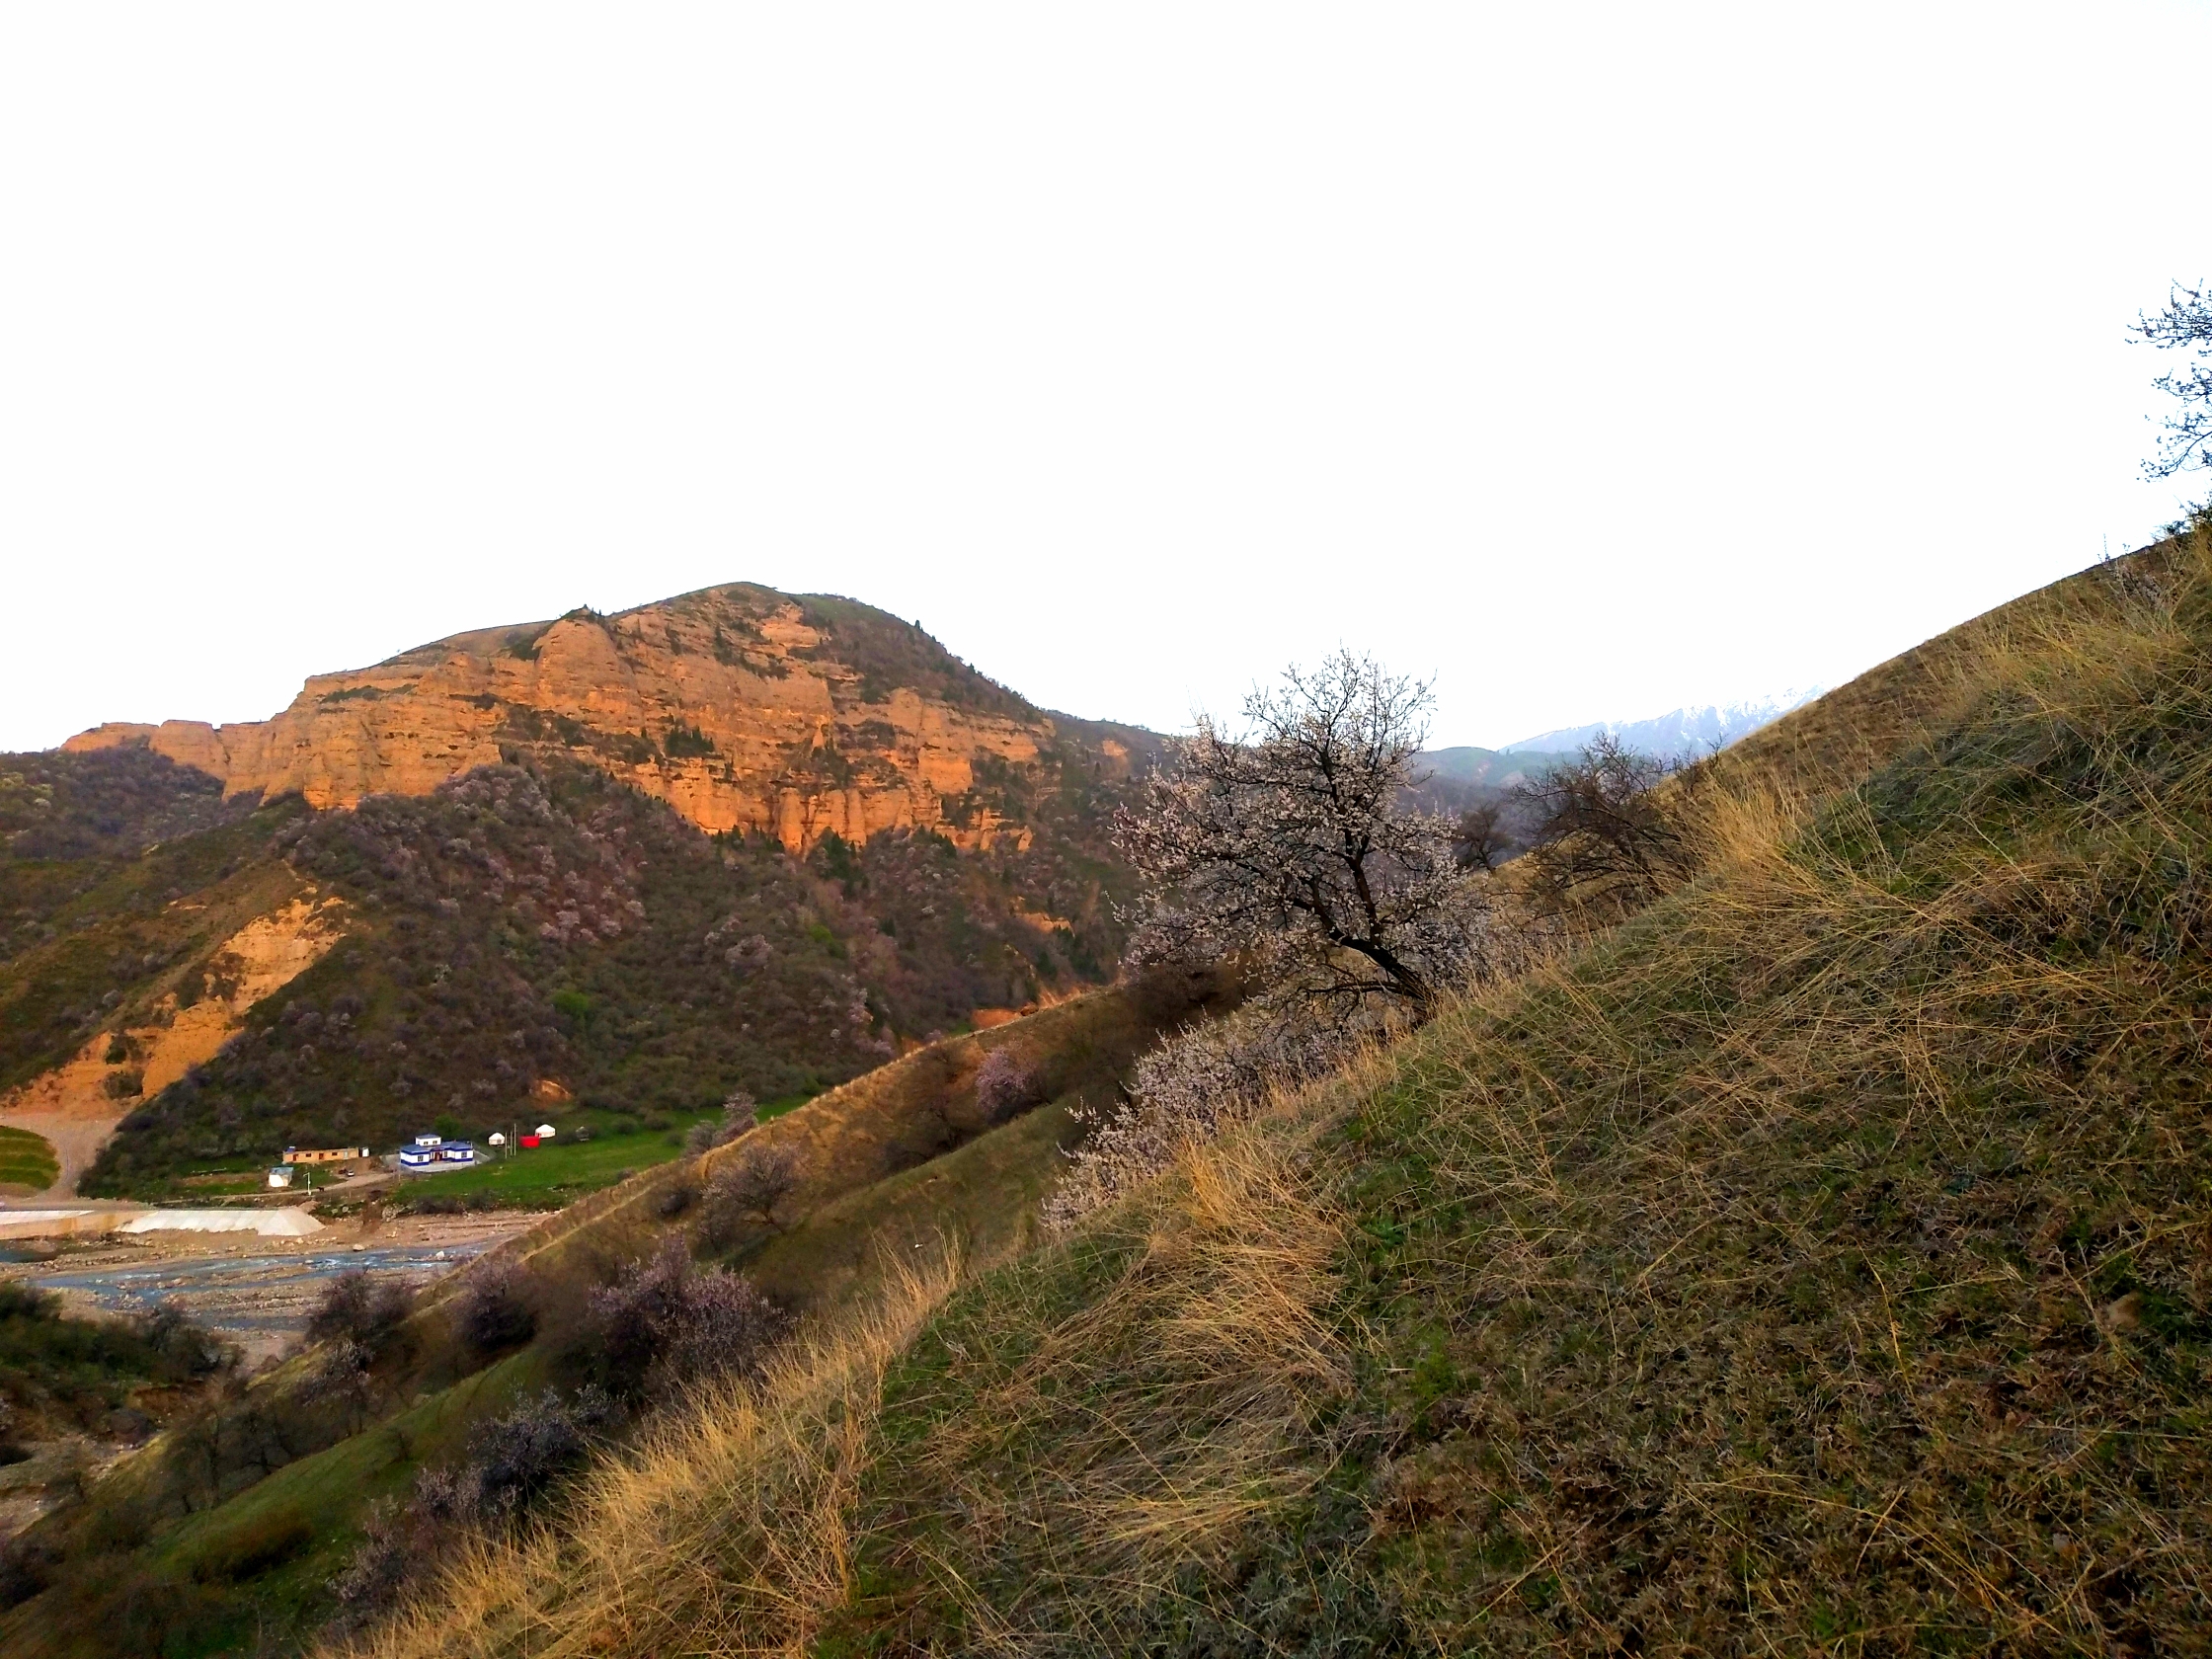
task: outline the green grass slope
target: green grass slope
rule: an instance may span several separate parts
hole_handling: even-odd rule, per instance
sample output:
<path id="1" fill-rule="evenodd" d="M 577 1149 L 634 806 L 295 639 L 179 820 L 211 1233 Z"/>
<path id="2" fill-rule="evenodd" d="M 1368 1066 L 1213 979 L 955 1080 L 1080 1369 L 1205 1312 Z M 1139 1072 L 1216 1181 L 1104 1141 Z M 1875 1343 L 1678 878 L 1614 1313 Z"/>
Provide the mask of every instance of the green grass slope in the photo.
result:
<path id="1" fill-rule="evenodd" d="M 748 1400 L 710 1403 L 655 1456 L 603 1474 L 568 1537 L 474 1565 L 374 1650 L 385 1655 L 760 1651 L 1076 1654 L 2204 1652 L 2212 1614 L 2212 1116 L 2206 846 L 2212 843 L 2212 551 L 2199 540 L 2082 575 L 1870 675 L 1716 762 L 1695 800 L 1707 852 L 1701 875 L 1635 919 L 1518 983 L 1488 988 L 1415 1036 L 1221 1143 L 1074 1235 L 938 1300 L 926 1289 Z"/>
<path id="2" fill-rule="evenodd" d="M 30 1131 L 0 1125 L 0 1190 L 12 1188 L 31 1193 L 41 1191 L 52 1184 L 58 1174 L 58 1160 L 53 1146 L 43 1138 Z"/>
<path id="3" fill-rule="evenodd" d="M 114 1469 L 79 1507 L 49 1519 L 27 1540 L 44 1564 L 0 1617 L 0 1652 L 72 1656 L 123 1651 L 209 1653 L 297 1646 L 332 1610 L 327 1582 L 358 1538 L 365 1504 L 400 1491 L 418 1468 L 452 1452 L 483 1417 L 547 1380 L 573 1384 L 590 1292 L 696 1218 L 661 1202 L 674 1182 L 696 1187 L 717 1163 L 764 1144 L 794 1152 L 800 1180 L 769 1225 L 727 1243 L 726 1254 L 787 1304 L 825 1320 L 859 1304 L 905 1269 L 914 1244 L 950 1245 L 974 1260 L 998 1260 L 1035 1241 L 1037 1208 L 1076 1128 L 1071 1112 L 1107 1106 L 1134 1060 L 1167 1031 L 1234 1005 L 1238 992 L 1231 975 L 1165 971 L 1102 989 L 985 1032 L 943 1040 L 780 1115 L 702 1160 L 644 1170 L 574 1205 L 503 1247 L 540 1320 L 536 1341 L 485 1370 L 451 1328 L 452 1282 L 424 1298 L 360 1394 L 332 1388 L 317 1350 L 297 1355 L 234 1391 L 188 1432 L 168 1435 Z M 975 1078 L 984 1057 L 1003 1048 L 1018 1054 L 1037 1079 L 1041 1105 L 995 1126 L 977 1106 Z"/>
<path id="4" fill-rule="evenodd" d="M 905 1430 L 872 1483 L 878 1602 L 920 1610 L 846 1622 L 953 1651 L 1019 1628 L 1030 1652 L 1123 1642 L 1151 1651 L 2047 1649 L 2180 1651 L 2203 1639 L 2212 1552 L 2212 1168 L 2202 1056 L 2211 997 L 2200 869 L 2212 817 L 2212 586 L 2190 557 L 2092 575 L 1813 715 L 1722 773 L 1706 876 L 1590 951 L 1444 1019 L 1335 1100 L 1295 1201 L 1334 1220 L 1342 1244 L 1313 1278 L 1245 1270 L 1245 1283 L 1310 1288 L 1307 1319 L 1272 1346 L 1303 1383 L 1270 1388 L 1228 1319 L 1209 1356 L 1175 1355 L 1127 1221 L 1032 1271 L 1069 1311 L 1033 1346 L 995 1343 L 999 1285 L 954 1315 L 891 1382 L 886 1418 Z M 1874 759 L 1870 772 L 1807 807 L 1817 749 Z M 998 1508 L 989 1527 L 943 1527 L 952 1494 Z M 1084 1324 L 1087 1350 L 1040 1374 L 1054 1335 Z M 1160 1200 L 1202 1240 L 1208 1218 L 1188 1194 Z M 1152 1400 L 1190 1387 L 1201 1409 L 1162 1415 Z M 1118 1429 L 1162 1474 L 1114 1449 Z"/>

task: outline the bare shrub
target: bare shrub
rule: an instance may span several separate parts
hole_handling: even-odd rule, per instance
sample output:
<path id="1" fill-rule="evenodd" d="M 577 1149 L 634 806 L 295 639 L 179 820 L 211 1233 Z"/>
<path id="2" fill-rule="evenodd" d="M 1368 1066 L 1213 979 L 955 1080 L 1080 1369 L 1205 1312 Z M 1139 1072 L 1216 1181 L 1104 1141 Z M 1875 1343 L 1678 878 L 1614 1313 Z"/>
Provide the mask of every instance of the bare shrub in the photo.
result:
<path id="1" fill-rule="evenodd" d="M 734 1378 L 750 1379 L 757 1375 L 771 1350 L 789 1333 L 792 1317 L 741 1274 L 699 1270 L 688 1280 L 684 1317 L 662 1356 L 660 1381 L 666 1385 L 690 1385 Z"/>
<path id="2" fill-rule="evenodd" d="M 727 1249 L 744 1235 L 750 1221 L 764 1226 L 774 1226 L 774 1209 L 797 1186 L 797 1159 L 789 1147 L 754 1143 L 725 1161 L 710 1179 L 704 1193 L 699 1224 L 700 1240 L 712 1250 Z"/>
<path id="3" fill-rule="evenodd" d="M 512 1261 L 490 1265 L 471 1276 L 460 1296 L 455 1315 L 457 1331 L 465 1345 L 480 1356 L 490 1356 L 527 1341 L 536 1333 L 537 1315 L 524 1294 L 528 1279 Z"/>
<path id="4" fill-rule="evenodd" d="M 699 1189 L 696 1182 L 686 1173 L 672 1178 L 654 1197 L 652 1207 L 657 1218 L 663 1221 L 673 1221 L 689 1211 L 699 1198 Z"/>
<path id="5" fill-rule="evenodd" d="M 351 1343 L 372 1357 L 384 1351 L 412 1309 L 413 1298 L 405 1286 L 393 1279 L 377 1279 L 358 1269 L 342 1272 L 332 1281 L 306 1323 L 306 1336 L 314 1343 Z"/>
<path id="6" fill-rule="evenodd" d="M 2167 308 L 2156 317 L 2141 315 L 2133 332 L 2157 349 L 2182 351 L 2195 358 L 2153 382 L 2180 402 L 2181 408 L 2169 416 L 2157 458 L 2143 464 L 2146 477 L 2163 480 L 2184 470 L 2212 468 L 2212 285 L 2185 286 L 2173 284 Z"/>
<path id="7" fill-rule="evenodd" d="M 975 1083 L 978 1106 L 987 1121 L 993 1125 L 1004 1123 L 1022 1111 L 1043 1102 L 1046 1084 L 1040 1070 L 1017 1056 L 1009 1047 L 999 1047 L 987 1056 L 978 1070 Z"/>
<path id="8" fill-rule="evenodd" d="M 344 1571 L 330 1582 L 341 1608 L 333 1626 L 340 1632 L 357 1631 L 401 1603 L 410 1584 L 432 1571 L 464 1534 L 510 1536 L 541 1508 L 545 1500 L 585 1467 L 622 1418 L 620 1406 L 601 1389 L 589 1384 L 569 1397 L 550 1387 L 535 1399 L 525 1397 L 504 1414 L 477 1427 L 462 1462 L 422 1470 L 406 1503 L 372 1506 L 364 1523 L 364 1538 Z"/>
<path id="9" fill-rule="evenodd" d="M 1460 813 L 1450 832 L 1455 863 L 1462 870 L 1492 872 L 1509 857 L 1512 843 L 1503 824 L 1504 803 L 1490 802 L 1466 808 Z"/>
<path id="10" fill-rule="evenodd" d="M 597 1293 L 592 1304 L 601 1372 L 608 1387 L 621 1397 L 664 1396 L 692 1383 L 719 1377 L 753 1375 L 790 1327 L 790 1317 L 743 1276 L 695 1268 L 680 1238 L 670 1236 L 655 1255 L 636 1265 L 622 1281 Z"/>
<path id="11" fill-rule="evenodd" d="M 739 1088 L 727 1095 L 722 1104 L 722 1116 L 719 1122 L 702 1121 L 693 1125 L 686 1133 L 684 1144 L 686 1152 L 694 1157 L 739 1139 L 756 1126 L 757 1103 L 750 1091 Z"/>
<path id="12" fill-rule="evenodd" d="M 1576 761 L 1562 763 L 1515 789 L 1515 798 L 1529 809 L 1535 821 L 1534 848 L 1530 856 L 1532 890 L 1555 909 L 1583 911 L 1606 919 L 1642 907 L 1689 874 L 1696 860 L 1681 800 L 1667 800 L 1658 785 L 1682 768 L 1679 762 L 1642 754 L 1606 733 L 1587 745 Z"/>
<path id="13" fill-rule="evenodd" d="M 836 1322 L 781 1348 L 755 1385 L 702 1389 L 692 1409 L 671 1413 L 631 1458 L 603 1461 L 573 1488 L 574 1520 L 563 1538 L 500 1535 L 388 1628 L 374 1650 L 390 1659 L 424 1659 L 462 1651 L 537 1653 L 579 1642 L 633 1656 L 676 1650 L 760 1653 L 806 1651 L 829 1618 L 848 1606 L 859 1543 L 855 1514 L 886 1370 L 960 1280 L 957 1260 L 945 1258 L 893 1274 L 881 1302 L 849 1309 Z"/>
<path id="14" fill-rule="evenodd" d="M 550 1387 L 535 1401 L 525 1399 L 509 1412 L 483 1425 L 471 1438 L 468 1460 L 459 1470 L 450 1501 L 456 1505 L 453 1518 L 478 1526 L 509 1526 L 522 1518 L 567 1475 L 579 1468 L 621 1414 L 612 1399 L 601 1389 L 589 1385 L 566 1398 Z"/>

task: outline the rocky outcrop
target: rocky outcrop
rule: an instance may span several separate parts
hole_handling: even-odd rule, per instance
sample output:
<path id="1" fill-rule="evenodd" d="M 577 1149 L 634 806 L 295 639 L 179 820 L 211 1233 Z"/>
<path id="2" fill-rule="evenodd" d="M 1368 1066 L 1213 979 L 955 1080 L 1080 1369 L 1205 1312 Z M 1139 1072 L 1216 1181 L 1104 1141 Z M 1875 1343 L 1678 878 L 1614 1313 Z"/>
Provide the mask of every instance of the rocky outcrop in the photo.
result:
<path id="1" fill-rule="evenodd" d="M 989 782 L 1034 765 L 1059 739 L 1054 722 L 948 656 L 917 627 L 849 601 L 792 597 L 751 586 L 732 584 L 609 616 L 578 611 L 556 621 L 453 636 L 364 670 L 313 676 L 288 708 L 266 723 L 105 725 L 67 742 L 72 751 L 138 743 L 222 779 L 227 794 L 298 792 L 315 807 L 352 806 L 370 793 L 423 793 L 475 766 L 556 750 L 597 765 L 665 801 L 706 831 L 764 830 L 797 851 L 832 831 L 855 843 L 894 828 L 933 830 L 966 848 L 1027 842 L 1028 827 L 1009 820 Z M 1126 750 L 1089 751 L 1093 768 L 1126 769 Z"/>

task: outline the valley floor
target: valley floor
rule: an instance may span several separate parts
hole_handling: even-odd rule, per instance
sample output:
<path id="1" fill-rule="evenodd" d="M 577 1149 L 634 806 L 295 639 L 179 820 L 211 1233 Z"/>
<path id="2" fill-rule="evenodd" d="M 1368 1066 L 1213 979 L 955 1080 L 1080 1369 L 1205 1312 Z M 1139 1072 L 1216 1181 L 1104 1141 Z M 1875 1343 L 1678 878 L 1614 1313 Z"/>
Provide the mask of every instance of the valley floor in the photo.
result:
<path id="1" fill-rule="evenodd" d="M 0 1281 L 17 1280 L 59 1295 L 66 1309 L 79 1314 L 141 1314 L 166 1302 L 216 1335 L 239 1346 L 249 1367 L 274 1357 L 303 1331 L 309 1314 L 331 1278 L 353 1268 L 397 1276 L 411 1285 L 428 1285 L 501 1241 L 546 1219 L 544 1213 L 496 1211 L 455 1216 L 409 1216 L 369 1224 L 357 1216 L 331 1222 L 321 1232 L 302 1238 L 241 1237 L 211 1246 L 207 1236 L 177 1232 L 106 1237 L 27 1261 L 0 1262 Z"/>

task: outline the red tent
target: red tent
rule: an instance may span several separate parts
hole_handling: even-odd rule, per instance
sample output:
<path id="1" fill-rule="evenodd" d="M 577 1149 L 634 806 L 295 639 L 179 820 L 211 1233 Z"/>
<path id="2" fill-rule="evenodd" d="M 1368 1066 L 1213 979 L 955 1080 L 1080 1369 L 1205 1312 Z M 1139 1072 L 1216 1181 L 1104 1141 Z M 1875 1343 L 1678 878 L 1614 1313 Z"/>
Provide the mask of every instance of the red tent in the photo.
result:
<path id="1" fill-rule="evenodd" d="M 522 1147 L 527 1148 L 537 1147 L 540 1144 L 540 1137 L 534 1134 L 524 1134 L 519 1137 L 519 1143 Z"/>

